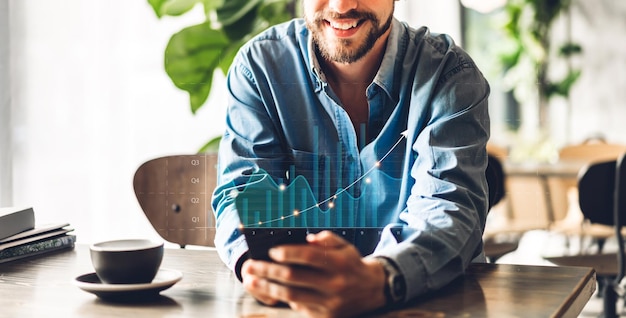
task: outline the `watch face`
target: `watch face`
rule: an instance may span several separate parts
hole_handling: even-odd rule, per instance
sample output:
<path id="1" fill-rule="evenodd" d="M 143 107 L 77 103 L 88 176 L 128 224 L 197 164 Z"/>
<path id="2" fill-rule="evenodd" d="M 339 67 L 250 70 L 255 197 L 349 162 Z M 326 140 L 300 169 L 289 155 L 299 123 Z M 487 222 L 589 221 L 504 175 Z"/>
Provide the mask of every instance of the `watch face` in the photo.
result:
<path id="1" fill-rule="evenodd" d="M 402 301 L 404 298 L 406 292 L 406 288 L 404 278 L 400 275 L 395 275 L 392 279 L 392 283 L 391 290 L 392 296 L 395 302 Z"/>

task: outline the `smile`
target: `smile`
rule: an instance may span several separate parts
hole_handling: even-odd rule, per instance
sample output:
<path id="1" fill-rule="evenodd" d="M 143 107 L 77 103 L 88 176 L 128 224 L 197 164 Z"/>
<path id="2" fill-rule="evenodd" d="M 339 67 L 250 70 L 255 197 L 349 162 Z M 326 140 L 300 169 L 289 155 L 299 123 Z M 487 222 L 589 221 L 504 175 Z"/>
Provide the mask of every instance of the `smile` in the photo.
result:
<path id="1" fill-rule="evenodd" d="M 358 20 L 354 20 L 352 21 L 327 21 L 330 25 L 332 28 L 340 30 L 348 30 L 352 28 L 354 28 L 358 26 L 359 22 Z"/>

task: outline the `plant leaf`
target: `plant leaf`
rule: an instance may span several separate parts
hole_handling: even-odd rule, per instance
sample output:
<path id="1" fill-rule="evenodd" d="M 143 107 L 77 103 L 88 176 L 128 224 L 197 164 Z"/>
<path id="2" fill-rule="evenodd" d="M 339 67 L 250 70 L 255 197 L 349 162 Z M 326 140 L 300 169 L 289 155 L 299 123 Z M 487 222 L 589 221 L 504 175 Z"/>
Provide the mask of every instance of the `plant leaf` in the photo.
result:
<path id="1" fill-rule="evenodd" d="M 223 28 L 228 37 L 233 41 L 223 55 L 219 66 L 224 74 L 227 74 L 228 70 L 241 46 L 245 44 L 250 39 L 271 26 L 291 19 L 293 16 L 287 9 L 287 5 L 294 0 L 265 0 L 259 5 L 258 9 L 249 11 L 239 20 Z"/>
<path id="2" fill-rule="evenodd" d="M 213 73 L 214 69 L 212 69 L 210 75 L 207 74 L 205 83 L 204 81 L 202 85 L 198 86 L 196 90 L 189 91 L 190 99 L 190 105 L 192 114 L 196 114 L 196 113 L 204 104 L 207 100 L 211 90 L 212 86 Z"/>
<path id="3" fill-rule="evenodd" d="M 220 68 L 224 75 L 226 75 L 236 55 L 241 47 L 245 42 L 246 41 L 240 40 L 242 41 L 233 42 L 229 45 L 227 49 L 223 51 L 220 62 L 218 67 Z"/>
<path id="4" fill-rule="evenodd" d="M 255 33 L 255 29 L 257 25 L 265 22 L 258 16 L 256 8 L 253 10 L 249 11 L 238 20 L 237 20 L 232 23 L 223 26 L 223 29 L 228 38 L 234 41 L 240 40 L 246 37 L 251 38 L 251 35 Z"/>
<path id="5" fill-rule="evenodd" d="M 232 24 L 223 27 L 224 32 L 232 42 L 222 56 L 222 59 L 219 66 L 224 74 L 227 74 L 228 70 L 241 46 L 245 44 L 249 40 L 272 25 L 260 17 L 257 10 L 250 11 L 239 20 Z"/>
<path id="6" fill-rule="evenodd" d="M 223 52 L 229 46 L 229 41 L 222 31 L 212 29 L 209 23 L 204 23 L 186 28 L 171 36 L 165 51 L 165 68 L 166 72 L 176 86 L 181 89 L 187 91 L 190 95 L 191 109 L 194 114 L 203 105 L 207 98 L 211 88 L 213 73 L 218 66 Z"/>
<path id="7" fill-rule="evenodd" d="M 565 44 L 560 48 L 559 53 L 561 56 L 566 57 L 573 56 L 574 54 L 578 54 L 582 53 L 582 48 L 580 45 L 573 43 L 570 42 Z"/>
<path id="8" fill-rule="evenodd" d="M 564 79 L 558 82 L 553 82 L 549 83 L 546 87 L 546 91 L 545 93 L 547 97 L 551 97 L 557 95 L 563 96 L 564 97 L 568 97 L 572 85 L 573 85 L 580 75 L 580 70 L 576 70 L 578 71 L 573 71 L 569 73 Z"/>
<path id="9" fill-rule="evenodd" d="M 288 13 L 287 5 L 292 1 L 288 0 L 265 0 L 260 6 L 258 10 L 258 15 L 265 20 L 269 22 L 269 25 L 273 25 L 281 23 L 287 21 L 293 17 L 289 11 Z"/>
<path id="10" fill-rule="evenodd" d="M 148 0 L 149 5 L 150 4 L 158 18 L 160 18 L 163 16 L 162 11 L 161 9 L 164 3 L 168 1 L 169 0 Z"/>
<path id="11" fill-rule="evenodd" d="M 211 12 L 223 6 L 225 2 L 225 0 L 202 0 L 204 7 L 205 11 L 205 15 L 209 16 Z"/>
<path id="12" fill-rule="evenodd" d="M 198 152 L 201 153 L 217 153 L 218 151 L 220 142 L 222 138 L 222 136 L 217 136 L 208 141 L 207 143 L 200 148 Z"/>
<path id="13" fill-rule="evenodd" d="M 224 5 L 216 10 L 218 20 L 223 26 L 227 26 L 234 23 L 239 20 L 244 16 L 255 8 L 262 0 L 229 0 L 224 2 Z"/>
<path id="14" fill-rule="evenodd" d="M 559 95 L 568 98 L 572 85 L 577 81 L 581 74 L 581 70 L 575 70 L 570 72 L 569 72 L 565 78 L 559 82 L 550 83 L 546 89 L 546 96 L 549 98 L 555 95 Z"/>
<path id="15" fill-rule="evenodd" d="M 189 11 L 197 4 L 203 2 L 203 0 L 168 0 L 163 3 L 161 9 L 161 13 L 164 15 L 175 16 L 179 16 Z"/>

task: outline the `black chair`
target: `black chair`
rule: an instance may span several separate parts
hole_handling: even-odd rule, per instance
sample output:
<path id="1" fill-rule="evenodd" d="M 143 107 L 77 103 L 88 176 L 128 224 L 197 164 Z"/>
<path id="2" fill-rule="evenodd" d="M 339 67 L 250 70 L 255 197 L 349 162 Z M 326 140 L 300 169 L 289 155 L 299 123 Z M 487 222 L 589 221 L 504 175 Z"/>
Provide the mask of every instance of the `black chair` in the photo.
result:
<path id="1" fill-rule="evenodd" d="M 489 210 L 503 199 L 505 195 L 505 175 L 503 167 L 499 160 L 494 155 L 488 154 L 488 164 L 485 172 L 489 190 L 489 195 L 488 206 Z M 519 244 L 519 239 L 515 238 L 514 240 L 500 241 L 491 238 L 484 241 L 484 252 L 489 262 L 494 263 L 502 256 L 516 250 Z"/>
<path id="2" fill-rule="evenodd" d="M 486 170 L 486 177 L 489 188 L 489 209 L 498 203 L 504 198 L 505 194 L 505 177 L 503 167 L 499 160 L 495 157 L 489 154 L 488 157 L 488 164 Z"/>
<path id="3" fill-rule="evenodd" d="M 617 317 L 616 307 L 619 285 L 623 278 L 625 270 L 624 251 L 624 243 L 621 229 L 626 223 L 626 167 L 623 163 L 626 157 L 626 152 L 616 160 L 604 161 L 589 164 L 581 170 L 578 180 L 579 204 L 585 218 L 592 224 L 608 225 L 613 227 L 618 249 L 616 253 L 590 254 L 583 254 L 570 256 L 552 257 L 546 257 L 545 259 L 557 265 L 564 266 L 578 266 L 593 267 L 598 277 L 599 293 L 603 298 L 604 317 Z"/>

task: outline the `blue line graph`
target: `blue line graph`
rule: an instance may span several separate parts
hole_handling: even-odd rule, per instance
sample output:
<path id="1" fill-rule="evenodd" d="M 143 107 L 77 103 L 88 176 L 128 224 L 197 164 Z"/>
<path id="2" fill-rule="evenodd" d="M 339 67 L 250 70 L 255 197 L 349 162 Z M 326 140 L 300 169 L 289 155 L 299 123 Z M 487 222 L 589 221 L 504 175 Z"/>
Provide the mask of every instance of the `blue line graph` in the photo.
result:
<path id="1" fill-rule="evenodd" d="M 359 177 L 345 187 L 339 189 L 332 195 L 318 202 L 315 197 L 308 181 L 303 176 L 298 176 L 287 186 L 283 184 L 277 184 L 271 176 L 264 171 L 252 175 L 243 190 L 239 191 L 234 188 L 229 192 L 234 199 L 241 222 L 240 228 L 335 228 L 358 227 L 380 227 L 382 222 L 378 211 L 369 208 L 367 200 L 372 200 L 379 184 L 373 180 L 393 179 L 377 169 L 388 155 L 395 149 L 406 136 L 404 131 L 398 140 L 384 155 Z M 348 190 L 358 184 L 362 185 L 359 197 L 353 197 Z M 330 188 L 325 182 L 314 178 L 313 183 L 325 187 Z M 315 170 L 320 165 L 314 164 Z M 313 175 L 319 176 L 317 170 Z M 324 164 L 327 170 L 330 165 Z M 326 170 L 325 175 L 330 174 Z"/>

